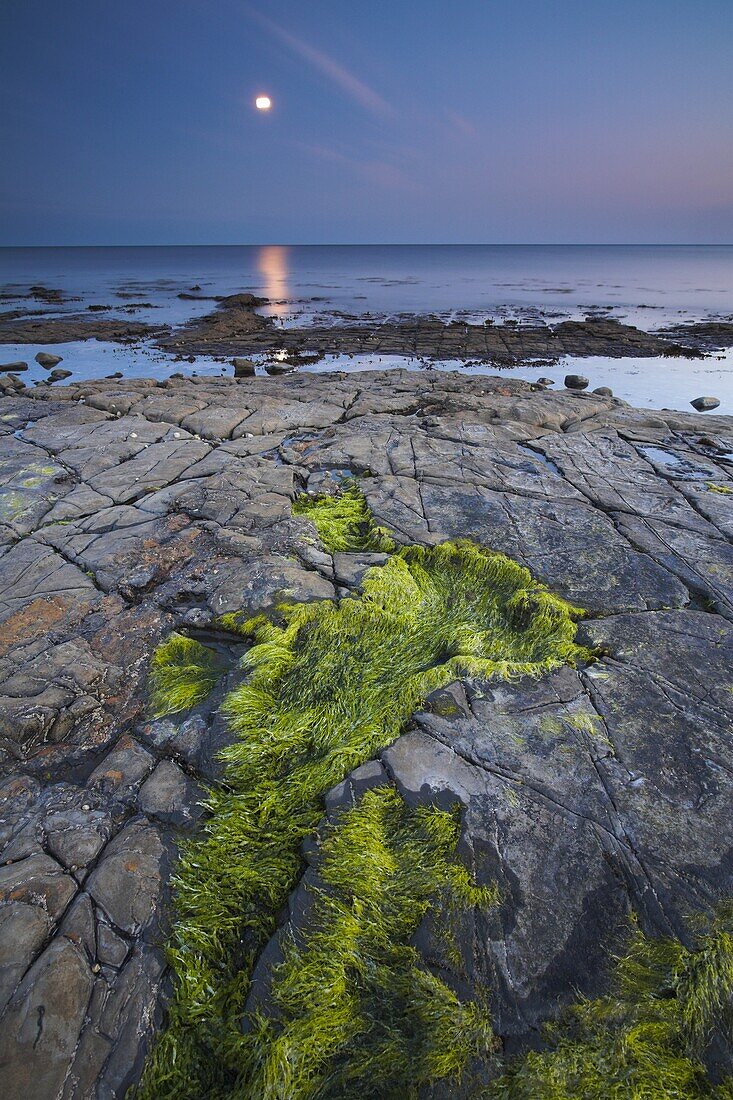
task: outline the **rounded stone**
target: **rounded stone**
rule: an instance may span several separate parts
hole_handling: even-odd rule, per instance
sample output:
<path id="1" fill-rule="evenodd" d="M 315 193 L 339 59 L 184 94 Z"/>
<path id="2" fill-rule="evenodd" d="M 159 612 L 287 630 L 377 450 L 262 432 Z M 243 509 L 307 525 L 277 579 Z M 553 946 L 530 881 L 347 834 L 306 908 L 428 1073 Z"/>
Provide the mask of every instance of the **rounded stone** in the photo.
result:
<path id="1" fill-rule="evenodd" d="M 240 357 L 235 357 L 230 361 L 234 367 L 234 373 L 235 377 L 246 377 L 255 375 L 255 365 L 253 361 L 249 359 Z"/>
<path id="2" fill-rule="evenodd" d="M 595 388 L 592 392 L 596 395 L 600 396 L 613 397 L 613 392 L 611 388 L 604 386 Z"/>
<path id="3" fill-rule="evenodd" d="M 720 404 L 720 400 L 711 396 L 702 396 L 694 399 L 690 402 L 691 406 L 698 411 L 709 411 L 718 408 Z"/>
<path id="4" fill-rule="evenodd" d="M 40 352 L 35 357 L 35 361 L 45 369 L 50 369 L 54 367 L 62 361 L 62 357 L 50 353 Z"/>
<path id="5" fill-rule="evenodd" d="M 583 376 L 575 374 L 570 374 L 565 376 L 564 383 L 565 387 L 569 389 L 583 390 L 587 388 L 589 384 L 589 380 Z"/>

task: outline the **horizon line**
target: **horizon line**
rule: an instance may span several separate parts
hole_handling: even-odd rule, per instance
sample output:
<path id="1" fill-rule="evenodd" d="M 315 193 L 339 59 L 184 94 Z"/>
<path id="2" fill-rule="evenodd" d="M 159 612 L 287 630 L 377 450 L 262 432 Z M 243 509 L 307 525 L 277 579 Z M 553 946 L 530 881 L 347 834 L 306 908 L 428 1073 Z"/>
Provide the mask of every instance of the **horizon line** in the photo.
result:
<path id="1" fill-rule="evenodd" d="M 526 241 L 503 242 L 497 241 L 442 241 L 426 242 L 404 241 L 359 242 L 295 241 L 261 241 L 257 242 L 233 242 L 227 243 L 203 242 L 150 243 L 152 242 L 77 244 L 0 244 L 0 249 L 86 248 L 91 249 L 114 248 L 199 248 L 326 247 L 330 248 L 373 247 L 568 247 L 576 248 L 591 247 L 625 248 L 638 247 L 672 248 L 677 247 L 699 247 L 728 248 L 733 247 L 733 242 L 680 241 L 672 242 L 634 241 L 619 242 L 597 241 L 578 242 Z"/>

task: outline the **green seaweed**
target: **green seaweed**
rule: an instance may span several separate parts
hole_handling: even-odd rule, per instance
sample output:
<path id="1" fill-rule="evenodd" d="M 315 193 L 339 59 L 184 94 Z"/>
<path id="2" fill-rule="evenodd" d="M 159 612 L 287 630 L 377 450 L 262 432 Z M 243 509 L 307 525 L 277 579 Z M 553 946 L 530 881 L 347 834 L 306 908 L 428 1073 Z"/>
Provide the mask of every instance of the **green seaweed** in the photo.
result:
<path id="1" fill-rule="evenodd" d="M 150 707 L 152 715 L 157 718 L 189 709 L 205 699 L 214 687 L 222 671 L 220 662 L 215 651 L 190 638 L 173 632 L 155 651 L 150 667 Z"/>
<path id="2" fill-rule="evenodd" d="M 254 961 L 275 928 L 276 916 L 296 883 L 301 866 L 300 845 L 319 826 L 324 793 L 391 742 L 429 693 L 464 675 L 488 679 L 540 673 L 589 655 L 574 641 L 577 610 L 548 592 L 518 563 L 467 542 L 401 549 L 383 565 L 366 571 L 360 597 L 280 607 L 277 623 L 261 616 L 245 624 L 236 619 L 237 632 L 251 635 L 255 643 L 243 660 L 250 677 L 226 698 L 222 710 L 237 740 L 221 753 L 225 782 L 208 793 L 209 818 L 201 834 L 183 846 L 175 880 L 175 921 L 168 954 L 178 980 L 167 1027 L 148 1062 L 141 1093 L 150 1100 L 255 1096 L 244 1084 L 252 1072 L 251 1047 L 242 1041 L 240 1026 Z M 419 894 L 419 869 L 414 868 L 412 887 Z"/>
<path id="3" fill-rule="evenodd" d="M 706 928 L 701 929 L 691 950 L 674 938 L 647 938 L 636 928 L 627 951 L 616 963 L 610 996 L 574 1005 L 559 1023 L 548 1028 L 549 1050 L 530 1053 L 486 1091 L 485 1100 L 698 1100 L 733 1096 L 733 1081 L 729 1078 L 716 1087 L 711 1083 L 702 1060 L 714 1032 L 730 1034 L 733 987 L 733 903 L 720 903 Z"/>
<path id="4" fill-rule="evenodd" d="M 246 1094 L 264 1100 L 303 1100 L 307 1097 L 342 1097 L 346 1096 L 412 1098 L 424 1084 L 444 1078 L 460 1078 L 469 1058 L 492 1051 L 493 1037 L 487 1011 L 476 1003 L 463 1004 L 444 982 L 427 970 L 409 939 L 430 910 L 444 917 L 454 907 L 485 907 L 498 901 L 495 887 L 478 887 L 454 856 L 460 830 L 458 815 L 428 805 L 410 810 L 391 785 L 366 791 L 360 803 L 330 832 L 321 848 L 319 867 L 321 886 L 315 889 L 314 908 L 302 943 L 289 939 L 284 946 L 284 962 L 275 970 L 272 989 L 273 1015 L 255 1015 L 246 1043 L 251 1073 L 246 1082 Z"/>
<path id="5" fill-rule="evenodd" d="M 391 553 L 395 548 L 395 544 L 388 530 L 376 525 L 363 493 L 354 481 L 346 481 L 338 493 L 313 496 L 302 494 L 295 499 L 292 506 L 292 514 L 304 516 L 314 523 L 324 548 L 331 553 L 352 551 Z"/>
<path id="6" fill-rule="evenodd" d="M 707 486 L 708 490 L 719 494 L 728 495 L 733 494 L 733 489 L 729 486 L 716 484 L 708 481 Z"/>

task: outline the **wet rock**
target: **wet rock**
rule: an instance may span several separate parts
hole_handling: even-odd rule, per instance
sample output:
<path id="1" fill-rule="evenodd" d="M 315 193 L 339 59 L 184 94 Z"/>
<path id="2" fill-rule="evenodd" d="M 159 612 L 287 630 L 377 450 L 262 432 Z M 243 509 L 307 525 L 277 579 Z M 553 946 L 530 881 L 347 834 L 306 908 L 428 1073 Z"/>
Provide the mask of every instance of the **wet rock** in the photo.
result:
<path id="1" fill-rule="evenodd" d="M 39 352 L 35 357 L 36 362 L 45 369 L 51 369 L 61 362 L 63 357 L 54 354 L 43 352 Z"/>
<path id="2" fill-rule="evenodd" d="M 93 984 L 93 976 L 84 951 L 62 936 L 52 942 L 30 969 L 6 1008 L 0 1033 L 0 1072 L 5 1095 L 15 1097 L 51 1098 L 59 1095 L 82 1029 Z"/>
<path id="3" fill-rule="evenodd" d="M 564 382 L 565 388 L 576 390 L 582 390 L 587 388 L 589 384 L 589 380 L 585 377 L 577 374 L 569 374 L 565 376 Z"/>
<path id="4" fill-rule="evenodd" d="M 690 403 L 697 411 L 708 411 L 713 410 L 719 407 L 720 403 L 719 399 L 711 396 L 704 396 L 692 400 Z"/>
<path id="5" fill-rule="evenodd" d="M 107 846 L 97 866 L 86 882 L 86 889 L 116 927 L 128 935 L 135 936 L 150 932 L 157 917 L 162 888 L 162 875 L 165 851 L 160 834 L 156 828 L 145 821 L 136 819 L 126 826 Z"/>
<path id="6" fill-rule="evenodd" d="M 190 827 L 201 816 L 202 810 L 199 804 L 204 795 L 202 789 L 188 777 L 177 764 L 170 761 L 162 761 L 140 789 L 139 806 L 144 813 L 165 823 L 181 828 Z"/>
<path id="7" fill-rule="evenodd" d="M 22 902 L 26 904 L 38 906 L 53 920 L 58 919 L 77 891 L 77 884 L 54 859 L 41 852 L 0 867 L 0 902 Z"/>
<path id="8" fill-rule="evenodd" d="M 5 396 L 19 393 L 25 389 L 25 385 L 23 381 L 13 374 L 4 375 L 0 372 L 0 395 Z"/>
<path id="9" fill-rule="evenodd" d="M 108 838 L 111 830 L 109 815 L 103 811 L 84 811 L 80 808 L 51 813 L 45 820 L 48 847 L 52 854 L 69 869 L 84 868 L 94 860 L 102 849 Z"/>
<path id="10" fill-rule="evenodd" d="M 276 361 L 265 364 L 265 370 L 268 375 L 273 376 L 279 376 L 293 373 L 296 369 L 293 364 L 285 361 L 281 362 Z"/>
<path id="11" fill-rule="evenodd" d="M 11 902 L 0 906 L 0 1013 L 2 1012 L 21 979 L 50 934 L 52 923 L 46 911 L 41 907 L 23 902 Z"/>
<path id="12" fill-rule="evenodd" d="M 29 291 L 29 295 L 37 300 L 49 303 L 58 303 L 64 300 L 64 295 L 62 291 L 56 288 L 48 288 L 42 285 L 35 285 L 30 287 Z"/>
<path id="13" fill-rule="evenodd" d="M 601 386 L 593 390 L 592 392 L 597 395 L 602 396 L 613 397 L 613 392 L 611 388 L 605 386 Z"/>
<path id="14" fill-rule="evenodd" d="M 153 756 L 135 740 L 124 736 L 92 773 L 87 783 L 87 788 L 91 791 L 98 791 L 106 797 L 114 796 L 123 799 L 131 797 L 152 769 L 155 762 Z"/>
<path id="15" fill-rule="evenodd" d="M 98 1083 L 88 1078 L 90 1091 L 96 1085 L 100 1096 L 113 1098 L 124 1097 L 139 1078 L 153 1028 L 161 1023 L 160 1013 L 157 1009 L 161 980 L 165 966 L 161 953 L 146 946 L 138 946 L 116 979 L 96 1021 L 92 1021 L 92 1035 L 109 1036 L 111 1040 L 109 1057 L 99 1073 Z M 72 1069 L 82 1075 L 89 1070 L 80 1056 Z"/>
<path id="16" fill-rule="evenodd" d="M 537 379 L 537 384 L 544 386 L 550 386 L 555 384 L 553 379 L 544 376 Z"/>
<path id="17" fill-rule="evenodd" d="M 240 357 L 235 357 L 230 361 L 234 367 L 234 374 L 236 378 L 245 377 L 251 377 L 255 376 L 255 365 L 253 361 L 249 359 Z"/>
<path id="18" fill-rule="evenodd" d="M 14 361 L 8 363 L 0 364 L 0 372 L 22 372 L 28 370 L 28 363 L 24 361 Z"/>
<path id="19" fill-rule="evenodd" d="M 72 372 L 65 369 L 53 369 L 48 376 L 48 381 L 51 383 L 62 381 L 72 376 Z"/>
<path id="20" fill-rule="evenodd" d="M 130 951 L 129 942 L 113 931 L 111 927 L 104 921 L 100 921 L 97 926 L 97 956 L 103 964 L 119 969 L 124 963 Z"/>

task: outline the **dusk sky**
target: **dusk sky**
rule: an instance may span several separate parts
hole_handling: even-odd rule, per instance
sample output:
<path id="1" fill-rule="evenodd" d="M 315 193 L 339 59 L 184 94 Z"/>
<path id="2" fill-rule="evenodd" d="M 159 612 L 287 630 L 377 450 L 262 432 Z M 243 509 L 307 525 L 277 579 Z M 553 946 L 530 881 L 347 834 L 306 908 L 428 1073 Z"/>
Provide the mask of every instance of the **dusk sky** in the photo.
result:
<path id="1" fill-rule="evenodd" d="M 436 0 L 279 0 L 251 5 L 240 0 L 101 0 L 4 0 L 0 6 L 0 126 L 3 168 L 0 177 L 0 244 L 85 244 L 329 242 L 733 242 L 733 4 L 728 0 L 460 0 L 450 6 Z M 252 101 L 259 92 L 273 97 L 271 112 L 257 112 Z"/>

